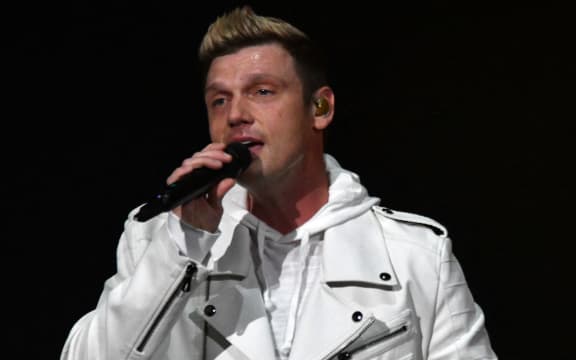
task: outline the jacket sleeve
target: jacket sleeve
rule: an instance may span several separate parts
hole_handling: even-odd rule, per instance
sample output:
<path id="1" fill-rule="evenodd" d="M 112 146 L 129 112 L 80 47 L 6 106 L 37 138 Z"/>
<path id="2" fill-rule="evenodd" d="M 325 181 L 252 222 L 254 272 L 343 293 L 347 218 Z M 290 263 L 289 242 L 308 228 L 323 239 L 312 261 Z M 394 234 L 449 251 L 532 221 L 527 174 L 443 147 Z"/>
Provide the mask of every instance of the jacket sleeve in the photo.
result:
<path id="1" fill-rule="evenodd" d="M 474 300 L 459 263 L 452 252 L 450 239 L 445 237 L 439 259 L 439 280 L 437 296 L 435 317 L 429 351 L 429 360 L 478 360 L 497 359 L 491 347 L 489 338 L 485 328 L 483 312 Z"/>
<path id="2" fill-rule="evenodd" d="M 117 248 L 117 273 L 106 281 L 96 308 L 78 320 L 69 333 L 61 354 L 61 360 L 161 359 L 168 342 L 169 331 L 194 287 L 206 277 L 206 270 L 181 252 L 170 237 L 164 216 L 159 216 L 144 223 L 140 223 L 132 219 L 133 212 L 126 223 Z"/>

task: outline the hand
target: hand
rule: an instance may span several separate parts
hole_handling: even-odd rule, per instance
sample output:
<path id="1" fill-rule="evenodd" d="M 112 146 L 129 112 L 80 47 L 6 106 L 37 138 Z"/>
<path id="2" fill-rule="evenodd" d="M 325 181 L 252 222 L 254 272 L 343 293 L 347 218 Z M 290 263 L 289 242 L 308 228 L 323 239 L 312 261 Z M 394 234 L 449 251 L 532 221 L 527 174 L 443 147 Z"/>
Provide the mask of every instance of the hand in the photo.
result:
<path id="1" fill-rule="evenodd" d="M 172 210 L 186 223 L 197 228 L 212 232 L 217 230 L 223 211 L 221 203 L 224 196 L 232 187 L 235 183 L 235 179 L 227 178 L 221 181 L 215 186 L 204 196 L 194 199 Z M 216 170 L 232 160 L 232 156 L 224 151 L 226 145 L 222 143 L 212 143 L 199 152 L 195 153 L 192 157 L 186 159 L 182 162 L 181 166 L 175 169 L 167 179 L 167 185 L 175 182 L 184 175 L 194 171 L 196 169 L 204 167 Z"/>

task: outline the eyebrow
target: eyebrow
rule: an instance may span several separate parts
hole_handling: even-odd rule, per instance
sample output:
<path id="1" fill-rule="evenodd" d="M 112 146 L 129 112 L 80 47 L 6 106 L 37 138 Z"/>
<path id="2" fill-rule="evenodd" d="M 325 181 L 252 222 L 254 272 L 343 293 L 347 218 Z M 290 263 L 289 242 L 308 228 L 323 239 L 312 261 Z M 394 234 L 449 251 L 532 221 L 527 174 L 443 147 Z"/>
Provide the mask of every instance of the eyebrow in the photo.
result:
<path id="1" fill-rule="evenodd" d="M 261 82 L 269 81 L 273 81 L 280 84 L 282 87 L 286 84 L 285 80 L 274 75 L 266 73 L 256 73 L 248 76 L 246 83 L 250 85 Z M 210 92 L 228 92 L 224 84 L 217 81 L 212 83 L 205 87 L 204 92 L 206 94 Z"/>
<path id="2" fill-rule="evenodd" d="M 221 83 L 217 82 L 213 82 L 215 83 L 211 83 L 210 85 L 205 87 L 204 92 L 206 94 L 210 92 L 219 92 L 224 91 L 224 87 Z"/>

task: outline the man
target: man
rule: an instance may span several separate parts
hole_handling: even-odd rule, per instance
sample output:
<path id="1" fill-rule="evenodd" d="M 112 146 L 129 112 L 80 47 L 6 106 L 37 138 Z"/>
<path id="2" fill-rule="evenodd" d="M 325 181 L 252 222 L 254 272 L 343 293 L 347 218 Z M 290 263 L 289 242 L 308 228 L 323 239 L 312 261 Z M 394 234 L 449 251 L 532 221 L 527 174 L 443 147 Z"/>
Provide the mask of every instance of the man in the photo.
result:
<path id="1" fill-rule="evenodd" d="M 70 332 L 61 359 L 313 359 L 495 359 L 484 326 L 483 313 L 473 300 L 461 270 L 452 254 L 445 228 L 425 217 L 378 208 L 378 199 L 369 196 L 356 175 L 341 168 L 333 157 L 324 154 L 323 133 L 333 119 L 335 99 L 311 42 L 301 31 L 281 20 L 257 16 L 247 7 L 235 10 L 216 20 L 205 35 L 199 53 L 204 69 L 204 89 L 212 143 L 182 163 L 168 178 L 169 184 L 202 167 L 218 169 L 232 160 L 224 146 L 233 142 L 248 142 L 253 161 L 237 181 L 225 178 L 204 196 L 145 222 L 137 222 L 131 212 L 118 246 L 118 272 L 106 284 L 96 309 L 80 319 Z"/>

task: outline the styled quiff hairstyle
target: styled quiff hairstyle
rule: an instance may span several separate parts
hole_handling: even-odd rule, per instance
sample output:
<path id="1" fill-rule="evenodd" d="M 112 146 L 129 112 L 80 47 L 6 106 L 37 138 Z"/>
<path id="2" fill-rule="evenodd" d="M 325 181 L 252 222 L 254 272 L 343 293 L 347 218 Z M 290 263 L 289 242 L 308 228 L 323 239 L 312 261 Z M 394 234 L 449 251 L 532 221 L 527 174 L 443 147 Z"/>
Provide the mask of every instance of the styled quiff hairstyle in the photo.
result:
<path id="1" fill-rule="evenodd" d="M 304 101 L 311 101 L 314 91 L 327 84 L 323 55 L 314 45 L 307 35 L 289 23 L 280 19 L 256 15 L 249 6 L 243 6 L 235 9 L 217 18 L 209 27 L 201 43 L 198 53 L 202 83 L 205 84 L 207 74 L 213 60 L 217 57 L 234 53 L 246 47 L 274 43 L 281 45 L 293 58 L 296 72 L 302 82 Z"/>

